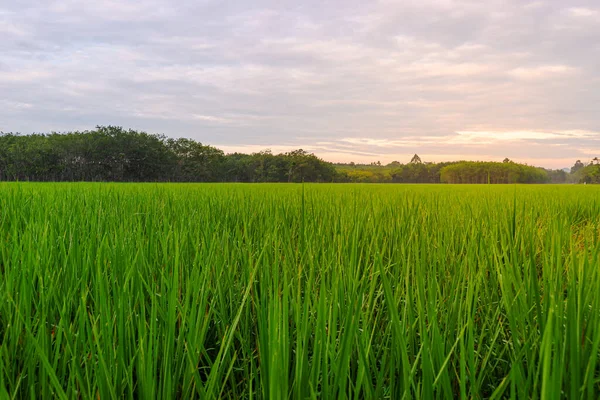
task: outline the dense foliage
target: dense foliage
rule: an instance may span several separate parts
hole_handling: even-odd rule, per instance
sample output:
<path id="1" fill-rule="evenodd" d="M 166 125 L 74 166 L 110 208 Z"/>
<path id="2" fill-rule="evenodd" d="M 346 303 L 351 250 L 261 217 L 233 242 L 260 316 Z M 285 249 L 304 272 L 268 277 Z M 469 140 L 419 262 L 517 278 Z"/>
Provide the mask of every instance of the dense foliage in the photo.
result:
<path id="1" fill-rule="evenodd" d="M 299 150 L 277 155 L 265 152 L 250 155 L 242 154 L 225 155 L 221 150 L 189 139 L 168 139 L 163 136 L 109 126 L 82 132 L 25 135 L 5 134 L 0 135 L 0 180 L 39 181 L 90 181 L 145 182 L 167 181 L 176 182 L 220 182 L 224 181 L 241 182 L 331 182 L 336 180 L 336 171 L 332 165 L 303 150 Z"/>
<path id="2" fill-rule="evenodd" d="M 336 168 L 343 173 L 348 182 L 361 183 L 371 182 L 374 183 L 440 183 L 440 169 L 453 163 L 424 163 L 420 162 L 411 162 L 407 164 L 402 164 L 398 162 L 393 162 L 387 165 L 381 165 L 375 164 L 367 165 L 345 164 L 336 164 Z"/>
<path id="3" fill-rule="evenodd" d="M 577 174 L 579 182 L 583 183 L 600 184 L 600 164 L 591 164 L 587 166 L 578 170 Z"/>
<path id="4" fill-rule="evenodd" d="M 385 165 L 374 163 L 368 165 L 362 164 L 336 164 L 336 168 L 340 171 L 348 182 L 403 183 L 564 183 L 579 182 L 578 178 L 562 170 L 549 170 L 511 162 L 471 162 L 461 161 L 436 163 L 426 162 L 413 162 L 406 164 L 395 162 Z"/>
<path id="5" fill-rule="evenodd" d="M 440 170 L 440 178 L 443 183 L 469 183 L 473 184 L 492 183 L 547 183 L 549 179 L 547 172 L 543 169 L 515 163 L 511 162 L 473 162 L 463 161 L 446 166 Z"/>
<path id="6" fill-rule="evenodd" d="M 46 399 L 265 398 L 277 399 L 334 398 L 409 399 L 493 398 L 600 399 L 600 186 L 406 185 L 222 185 L 2 183 L 0 191 L 0 398 Z"/>
<path id="7" fill-rule="evenodd" d="M 578 160 L 569 174 L 561 170 L 546 170 L 512 162 L 507 159 L 503 163 L 485 162 L 445 162 L 439 163 L 423 162 L 416 153 L 408 164 L 395 162 L 385 165 L 374 163 L 369 165 L 355 164 L 334 164 L 324 161 L 302 149 L 276 155 L 266 151 L 250 154 L 227 154 L 216 148 L 188 139 L 175 139 L 112 126 L 81 132 L 23 135 L 0 133 L 0 180 L 9 181 L 102 181 L 125 182 L 304 182 L 407 183 L 542 183 L 597 182 L 595 172 Z"/>

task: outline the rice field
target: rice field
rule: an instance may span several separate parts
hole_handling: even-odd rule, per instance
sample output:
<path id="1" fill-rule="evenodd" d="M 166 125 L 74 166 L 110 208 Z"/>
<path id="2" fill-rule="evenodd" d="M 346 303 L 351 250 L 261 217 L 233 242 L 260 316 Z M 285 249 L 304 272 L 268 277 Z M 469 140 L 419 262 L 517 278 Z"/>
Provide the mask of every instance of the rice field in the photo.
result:
<path id="1" fill-rule="evenodd" d="M 64 184 L 0 183 L 0 398 L 116 399 L 229 398 L 265 399 L 350 398 L 404 399 L 497 398 L 593 399 L 600 397 L 600 186 L 440 185 L 148 184 Z"/>

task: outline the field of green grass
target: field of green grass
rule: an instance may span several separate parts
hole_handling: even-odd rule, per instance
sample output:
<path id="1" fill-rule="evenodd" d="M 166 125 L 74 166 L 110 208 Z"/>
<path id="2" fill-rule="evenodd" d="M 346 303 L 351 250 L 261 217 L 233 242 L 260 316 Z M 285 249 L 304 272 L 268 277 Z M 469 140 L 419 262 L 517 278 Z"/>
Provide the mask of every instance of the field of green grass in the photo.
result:
<path id="1" fill-rule="evenodd" d="M 592 399 L 600 397 L 600 186 L 430 185 L 54 184 L 0 183 L 0 398 L 113 398 L 255 398 L 259 399 L 350 398 L 546 398 Z"/>

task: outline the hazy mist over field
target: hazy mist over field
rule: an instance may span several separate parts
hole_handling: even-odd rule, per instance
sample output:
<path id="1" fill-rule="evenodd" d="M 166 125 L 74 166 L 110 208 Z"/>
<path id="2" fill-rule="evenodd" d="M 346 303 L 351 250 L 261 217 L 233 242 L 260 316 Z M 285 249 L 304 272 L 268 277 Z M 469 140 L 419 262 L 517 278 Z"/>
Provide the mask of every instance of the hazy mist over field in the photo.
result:
<path id="1" fill-rule="evenodd" d="M 330 161 L 408 161 L 415 152 L 425 161 L 466 159 L 499 160 L 508 157 L 516 161 L 554 168 L 570 167 L 576 159 L 589 160 L 600 152 L 600 2 L 589 0 L 504 1 L 432 0 L 381 1 L 304 1 L 300 2 L 248 1 L 19 1 L 0 0 L 0 131 L 41 132 L 92 128 L 99 124 L 113 124 L 179 137 L 189 137 L 228 151 L 252 152 L 270 148 L 275 152 L 302 148 Z"/>

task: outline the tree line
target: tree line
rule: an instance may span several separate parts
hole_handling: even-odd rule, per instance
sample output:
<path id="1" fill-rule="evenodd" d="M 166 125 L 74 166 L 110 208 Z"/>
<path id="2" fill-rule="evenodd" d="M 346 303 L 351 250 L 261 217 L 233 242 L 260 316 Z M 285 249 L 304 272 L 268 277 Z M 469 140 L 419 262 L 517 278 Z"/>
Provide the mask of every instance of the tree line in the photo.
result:
<path id="1" fill-rule="evenodd" d="M 396 161 L 386 165 L 378 163 L 372 163 L 368 165 L 346 164 L 336 164 L 337 168 L 344 172 L 348 179 L 353 182 L 404 183 L 457 183 L 480 184 L 535 183 L 568 183 L 573 181 L 569 174 L 562 170 L 550 170 L 512 162 L 508 158 L 501 162 L 485 162 L 463 161 L 434 163 L 424 162 L 416 154 L 408 164 L 402 164 Z"/>
<path id="2" fill-rule="evenodd" d="M 91 131 L 24 135 L 0 132 L 0 181 L 102 181 L 125 182 L 350 182 L 383 183 L 564 183 L 572 182 L 600 183 L 600 166 L 597 158 L 587 166 L 578 160 L 569 173 L 561 170 L 549 170 L 512 162 L 506 158 L 503 162 L 476 162 L 468 161 L 433 163 L 423 162 L 417 154 L 406 164 L 395 161 L 385 166 L 378 162 L 369 164 L 331 164 L 302 149 L 274 155 L 269 150 L 251 154 L 234 153 L 226 154 L 221 150 L 190 139 L 181 138 L 177 139 L 114 126 L 99 126 Z"/>
<path id="3" fill-rule="evenodd" d="M 225 155 L 223 151 L 190 139 L 177 139 L 107 125 L 91 131 L 26 135 L 0 134 L 0 180 L 39 181 L 103 181 L 126 182 L 331 182 L 339 180 L 336 169 L 332 165 L 301 149 L 278 155 L 265 151 L 249 155 L 237 153 Z"/>
<path id="4" fill-rule="evenodd" d="M 511 162 L 480 162 L 465 161 L 446 166 L 440 171 L 440 178 L 443 183 L 469 183 L 480 184 L 489 183 L 496 184 L 519 183 L 546 183 L 550 182 L 549 175 L 544 169 Z"/>
<path id="5" fill-rule="evenodd" d="M 600 163 L 593 163 L 584 167 L 576 174 L 578 183 L 600 184 Z"/>

